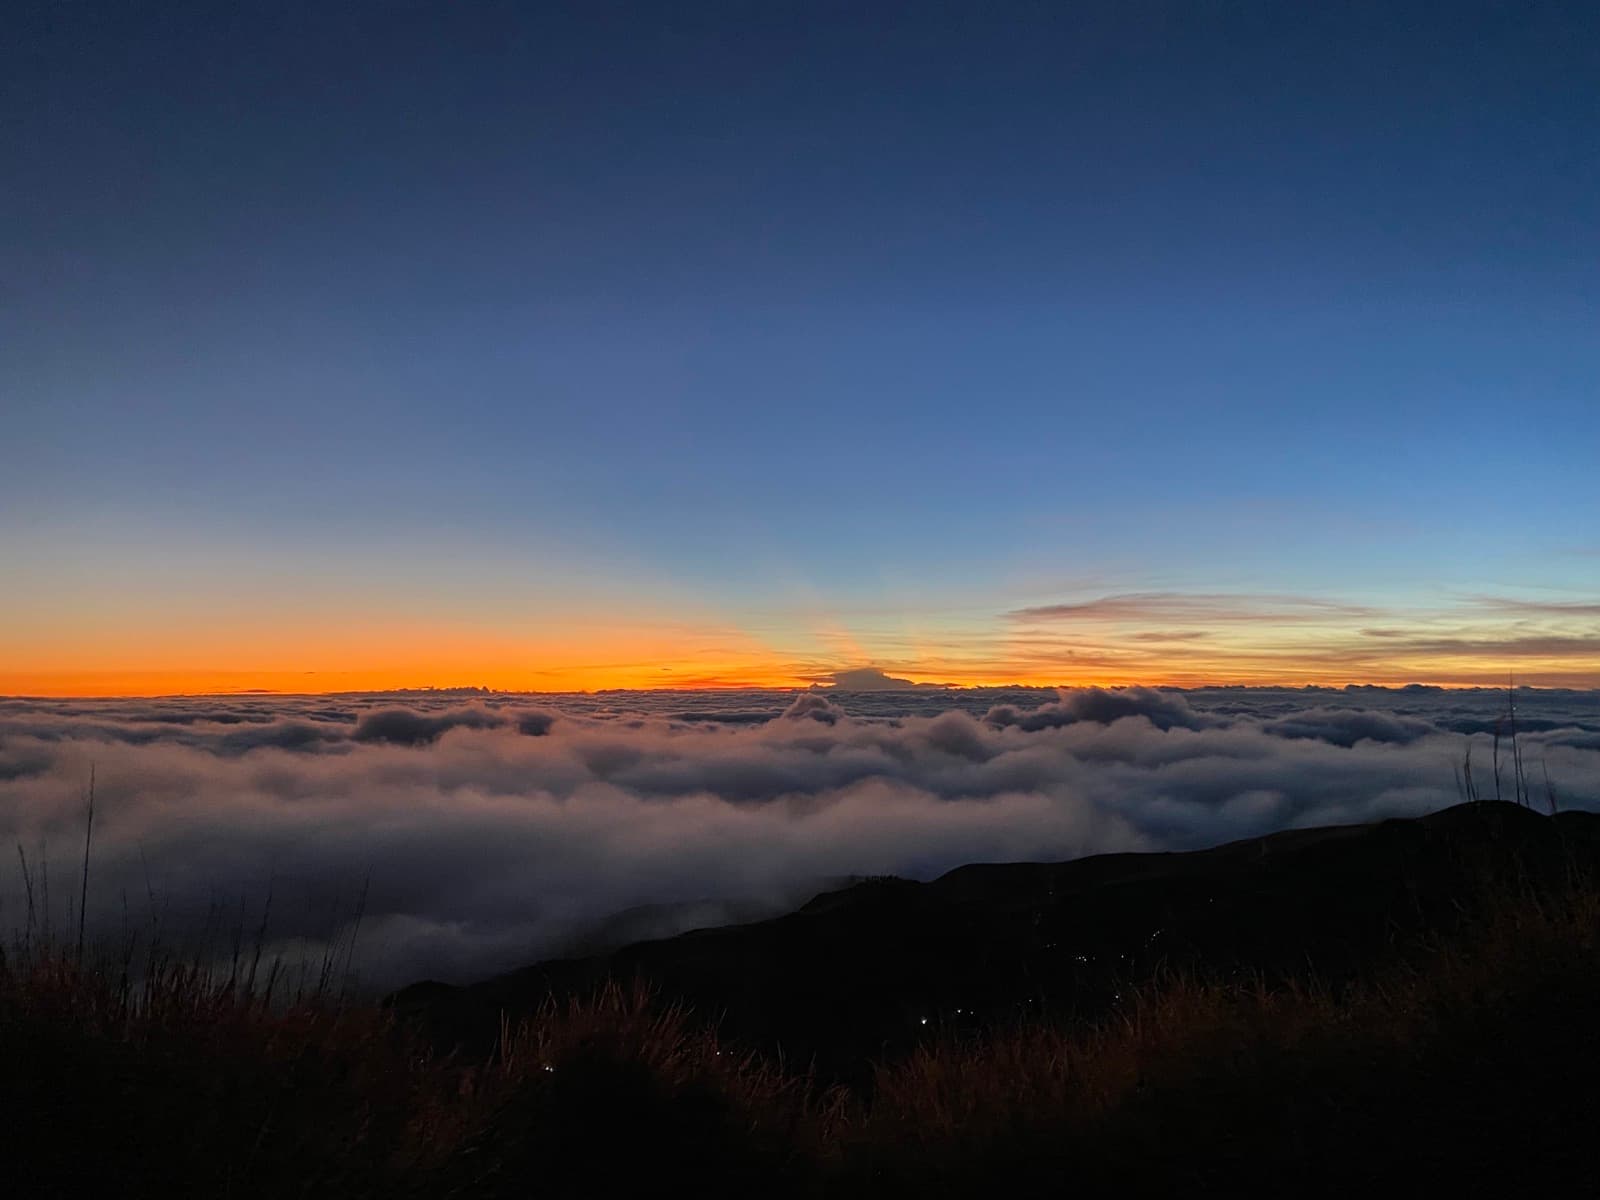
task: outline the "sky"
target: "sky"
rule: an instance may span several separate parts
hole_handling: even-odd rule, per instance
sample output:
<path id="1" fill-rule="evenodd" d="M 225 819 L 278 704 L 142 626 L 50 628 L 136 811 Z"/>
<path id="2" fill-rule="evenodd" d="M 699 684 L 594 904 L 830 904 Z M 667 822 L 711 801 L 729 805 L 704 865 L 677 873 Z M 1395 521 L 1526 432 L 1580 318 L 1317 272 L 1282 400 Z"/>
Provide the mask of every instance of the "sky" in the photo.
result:
<path id="1" fill-rule="evenodd" d="M 1591 4 L 1227 3 L 140 4 L 22 2 L 9 8 L 0 71 L 0 694 L 99 695 L 480 685 L 521 690 L 827 684 L 843 671 L 952 684 L 1494 682 L 1600 687 L 1600 271 L 1600 10 Z"/>

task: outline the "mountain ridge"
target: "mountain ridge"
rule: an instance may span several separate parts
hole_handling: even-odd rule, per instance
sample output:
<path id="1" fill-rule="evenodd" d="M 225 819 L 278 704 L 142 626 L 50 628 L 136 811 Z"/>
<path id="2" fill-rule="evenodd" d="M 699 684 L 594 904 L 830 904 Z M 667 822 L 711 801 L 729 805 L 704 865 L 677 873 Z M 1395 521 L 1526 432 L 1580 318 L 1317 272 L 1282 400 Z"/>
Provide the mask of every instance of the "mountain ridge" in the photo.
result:
<path id="1" fill-rule="evenodd" d="M 1332 985 L 1392 950 L 1397 941 L 1443 933 L 1494 888 L 1543 890 L 1578 870 L 1600 870 L 1600 815 L 1574 810 L 1550 818 L 1510 804 L 1478 801 L 1419 817 L 1278 832 L 1198 850 L 1095 855 L 1064 862 L 968 863 L 925 883 L 889 877 L 818 894 L 791 913 L 746 924 L 699 929 L 586 957 L 544 961 L 467 986 L 417 983 L 390 997 L 396 1010 L 415 1016 L 438 1042 L 480 1049 L 491 1046 L 502 1016 L 516 1017 L 548 1001 L 580 996 L 609 980 L 642 983 L 715 1018 L 743 1042 L 813 1063 L 827 1077 L 857 1078 L 868 1063 L 912 1049 L 929 1030 L 1002 1023 L 1047 1009 L 1091 1018 L 1114 1008 L 1125 988 L 1160 971 L 1182 970 L 1215 975 L 1250 973 L 1269 978 L 1313 971 Z"/>

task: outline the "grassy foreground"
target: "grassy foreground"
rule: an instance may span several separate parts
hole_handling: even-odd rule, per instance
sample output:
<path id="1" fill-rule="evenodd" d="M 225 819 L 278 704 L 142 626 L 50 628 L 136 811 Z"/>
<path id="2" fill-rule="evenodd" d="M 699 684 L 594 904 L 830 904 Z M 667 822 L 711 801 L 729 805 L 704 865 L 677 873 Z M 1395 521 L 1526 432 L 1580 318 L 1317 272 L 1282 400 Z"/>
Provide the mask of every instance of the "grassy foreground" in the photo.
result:
<path id="1" fill-rule="evenodd" d="M 1379 1185 L 1536 1195 L 1594 1194 L 1600 1171 L 1591 1142 L 1600 1085 L 1600 888 L 1576 883 L 1553 895 L 1500 895 L 1446 940 L 1410 941 L 1336 995 L 1311 979 L 1276 985 L 1159 976 L 1130 986 L 1117 1013 L 1092 1024 L 1029 1023 L 943 1036 L 873 1071 L 870 1086 L 848 1090 L 816 1086 L 803 1071 L 726 1046 L 709 1024 L 636 988 L 611 987 L 508 1028 L 487 1062 L 438 1055 L 381 1006 L 342 1004 L 327 993 L 271 1000 L 247 983 L 176 962 L 155 963 L 136 984 L 121 967 L 77 967 L 70 953 L 40 945 L 9 951 L 0 970 L 0 1146 L 13 1195 L 506 1197 L 629 1194 L 687 1187 L 692 1195 L 1077 1195 L 1202 1193 L 1331 1195 Z"/>

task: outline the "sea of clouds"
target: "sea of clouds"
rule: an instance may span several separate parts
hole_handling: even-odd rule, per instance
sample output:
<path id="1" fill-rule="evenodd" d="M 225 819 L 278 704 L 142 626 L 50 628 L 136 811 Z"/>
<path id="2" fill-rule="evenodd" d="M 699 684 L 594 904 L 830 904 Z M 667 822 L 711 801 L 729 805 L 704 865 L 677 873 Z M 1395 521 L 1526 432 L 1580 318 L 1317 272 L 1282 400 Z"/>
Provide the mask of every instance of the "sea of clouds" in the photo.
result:
<path id="1" fill-rule="evenodd" d="M 1491 736 L 1507 705 L 1505 692 L 1426 689 L 918 690 L 891 692 L 679 692 L 546 696 L 456 693 L 103 701 L 0 699 L 0 835 L 10 869 L 0 869 L 0 928 L 18 929 L 27 907 L 20 859 L 27 857 L 39 914 L 42 868 L 50 870 L 52 923 L 75 931 L 88 776 L 97 780 L 88 915 L 92 937 L 161 929 L 166 937 L 266 925 L 270 952 L 305 955 L 348 933 L 360 906 L 359 970 L 372 987 L 429 977 L 465 980 L 594 943 L 607 928 L 640 936 L 793 907 L 844 877 L 877 873 L 929 878 L 970 861 L 1055 860 L 1108 851 L 1196 848 L 1279 829 L 1424 813 L 1459 801 L 1457 774 L 1470 742 L 1479 791 L 1492 796 Z M 1546 774 L 1562 806 L 1600 808 L 1600 692 L 1521 690 L 1516 701 L 1519 742 L 1538 806 L 1546 805 Z"/>

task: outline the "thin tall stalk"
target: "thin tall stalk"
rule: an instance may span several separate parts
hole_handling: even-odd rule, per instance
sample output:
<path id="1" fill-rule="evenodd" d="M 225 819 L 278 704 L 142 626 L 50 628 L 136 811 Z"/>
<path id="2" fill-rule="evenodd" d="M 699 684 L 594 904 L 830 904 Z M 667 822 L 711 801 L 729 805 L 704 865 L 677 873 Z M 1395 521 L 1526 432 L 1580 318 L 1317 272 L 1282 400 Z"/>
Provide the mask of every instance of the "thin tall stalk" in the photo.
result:
<path id="1" fill-rule="evenodd" d="M 340 983 L 340 995 L 347 994 L 356 946 L 369 895 L 371 875 L 369 870 L 364 882 L 356 907 L 348 946 L 343 974 Z"/>
<path id="2" fill-rule="evenodd" d="M 1531 801 L 1524 772 L 1517 734 L 1515 703 L 1515 685 L 1513 676 L 1508 679 L 1508 702 L 1507 717 L 1511 747 L 1516 801 L 1519 805 L 1531 807 Z"/>
<path id="3" fill-rule="evenodd" d="M 1466 747 L 1462 764 L 1455 768 L 1455 772 L 1458 792 L 1464 802 L 1477 802 L 1480 798 L 1472 771 L 1472 740 L 1469 734 L 1466 740 Z"/>
<path id="4" fill-rule="evenodd" d="M 260 924 L 256 933 L 252 959 L 245 988 L 245 995 L 254 997 L 256 993 L 257 972 L 265 943 L 273 896 L 273 881 L 269 878 Z"/>
<path id="5" fill-rule="evenodd" d="M 42 921 L 42 934 L 46 945 L 53 946 L 52 914 L 49 885 L 49 870 L 48 841 L 46 837 L 40 836 L 40 882 Z"/>
<path id="6" fill-rule="evenodd" d="M 33 882 L 22 843 L 18 840 L 16 848 L 20 863 L 26 898 L 26 940 L 31 942 L 36 922 L 36 912 Z"/>
<path id="7" fill-rule="evenodd" d="M 85 930 L 90 861 L 95 802 L 95 767 L 92 763 L 87 796 L 87 809 L 84 852 L 78 913 L 77 940 L 75 954 L 76 961 L 81 965 L 85 938 Z"/>

